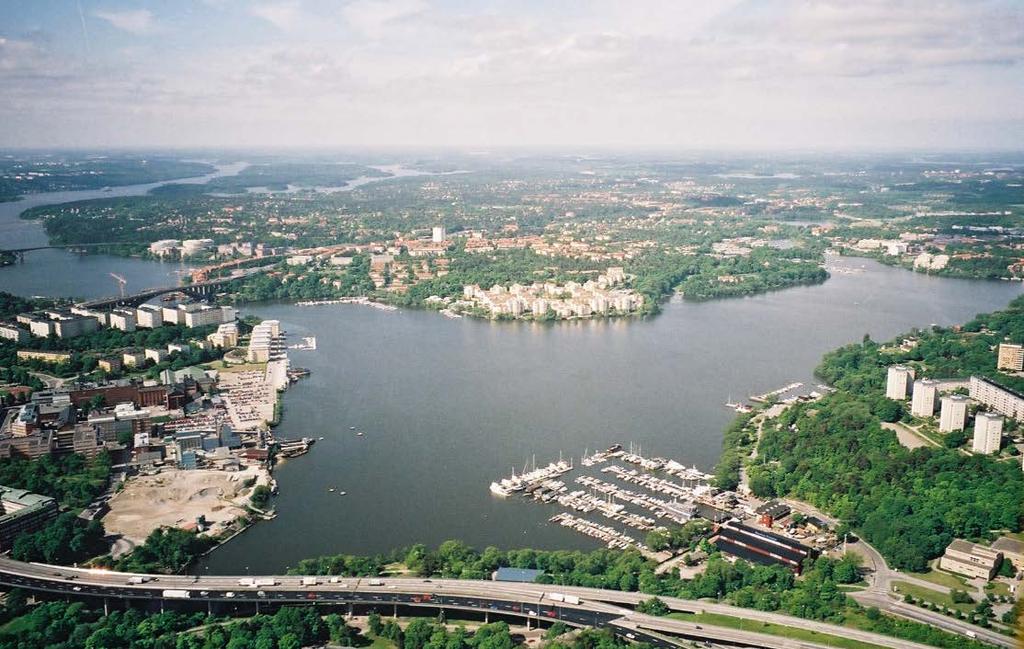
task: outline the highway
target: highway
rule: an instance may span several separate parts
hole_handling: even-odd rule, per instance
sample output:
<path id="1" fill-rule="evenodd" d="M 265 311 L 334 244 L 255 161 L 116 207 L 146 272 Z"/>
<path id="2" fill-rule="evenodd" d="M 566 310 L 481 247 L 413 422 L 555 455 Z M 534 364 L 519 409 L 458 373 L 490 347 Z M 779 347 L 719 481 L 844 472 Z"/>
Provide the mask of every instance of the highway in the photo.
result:
<path id="1" fill-rule="evenodd" d="M 223 576 L 136 575 L 118 572 L 24 563 L 0 556 L 0 585 L 43 593 L 146 603 L 155 606 L 191 605 L 258 607 L 297 603 L 378 607 L 383 612 L 397 611 L 397 606 L 452 610 L 462 610 L 520 618 L 530 624 L 540 620 L 550 623 L 559 620 L 574 626 L 608 627 L 625 638 L 646 641 L 658 647 L 675 646 L 685 641 L 778 649 L 827 648 L 827 637 L 820 643 L 798 641 L 749 630 L 643 615 L 630 608 L 648 595 L 600 589 L 474 580 L 317 577 L 317 584 L 304 583 L 301 576 L 250 577 L 265 583 L 259 586 L 239 585 L 247 577 Z M 762 621 L 843 637 L 895 649 L 926 649 L 925 645 L 810 620 L 716 604 L 671 598 L 661 598 L 675 611 L 721 613 L 751 621 L 752 628 Z M 579 602 L 552 600 L 552 592 L 577 597 Z"/>

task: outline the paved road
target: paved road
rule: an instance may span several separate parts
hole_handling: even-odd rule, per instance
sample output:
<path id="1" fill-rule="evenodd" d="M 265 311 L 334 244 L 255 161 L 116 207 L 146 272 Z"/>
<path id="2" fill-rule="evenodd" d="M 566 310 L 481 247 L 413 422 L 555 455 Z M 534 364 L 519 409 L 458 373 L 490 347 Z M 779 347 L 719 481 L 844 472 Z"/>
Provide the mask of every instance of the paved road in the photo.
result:
<path id="1" fill-rule="evenodd" d="M 466 610 L 515 616 L 530 620 L 562 621 L 575 626 L 606 626 L 627 637 L 648 641 L 665 647 L 684 639 L 742 646 L 768 647 L 773 649 L 824 648 L 826 644 L 800 642 L 758 632 L 642 615 L 630 607 L 646 597 L 642 594 L 587 588 L 465 580 L 383 579 L 338 578 L 333 582 L 321 576 L 316 584 L 304 584 L 299 576 L 255 577 L 267 580 L 264 586 L 242 587 L 239 577 L 215 576 L 202 577 L 137 575 L 101 570 L 89 570 L 39 564 L 27 564 L 0 557 L 0 584 L 62 595 L 148 601 L 162 605 L 179 600 L 198 603 L 239 604 L 258 607 L 262 604 L 308 603 L 355 604 L 385 607 L 410 606 Z M 894 649 L 927 649 L 924 645 L 809 620 L 710 603 L 664 598 L 669 607 L 679 611 L 721 613 L 750 620 L 758 620 L 856 639 Z M 549 597 L 553 591 L 580 598 L 578 602 L 558 602 Z M 129 583 L 132 577 L 144 579 L 144 583 Z M 666 641 L 664 634 L 676 636 Z"/>
<path id="2" fill-rule="evenodd" d="M 1015 646 L 1013 640 L 995 632 L 919 607 L 907 604 L 893 593 L 893 581 L 902 581 L 910 583 L 942 593 L 950 593 L 950 588 L 915 577 L 911 574 L 898 572 L 888 567 L 882 555 L 867 543 L 860 541 L 849 546 L 850 550 L 856 552 L 865 558 L 868 568 L 872 571 L 869 588 L 864 591 L 849 593 L 859 604 L 866 606 L 875 606 L 888 613 L 934 626 L 950 632 L 962 635 L 976 634 L 977 638 L 1000 646 L 1011 647 Z"/>
<path id="3" fill-rule="evenodd" d="M 1012 648 L 1016 646 L 1014 639 L 1008 637 L 991 630 L 972 625 L 923 608 L 905 603 L 886 594 L 868 591 L 852 595 L 863 606 L 874 606 L 891 614 L 915 621 L 924 623 L 952 633 L 964 634 L 965 630 L 969 630 L 975 633 L 978 640 L 984 641 L 1002 647 Z"/>

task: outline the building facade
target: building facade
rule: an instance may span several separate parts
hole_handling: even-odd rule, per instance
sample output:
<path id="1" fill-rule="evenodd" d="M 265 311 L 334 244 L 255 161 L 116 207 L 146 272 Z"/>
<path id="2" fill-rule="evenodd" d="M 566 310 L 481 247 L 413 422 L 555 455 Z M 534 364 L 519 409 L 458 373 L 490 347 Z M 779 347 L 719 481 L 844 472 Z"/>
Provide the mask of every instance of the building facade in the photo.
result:
<path id="1" fill-rule="evenodd" d="M 939 563 L 941 569 L 967 576 L 973 578 L 991 579 L 1002 562 L 1002 554 L 996 550 L 960 539 L 954 539 L 947 548 Z"/>
<path id="2" fill-rule="evenodd" d="M 57 515 L 58 509 L 57 503 L 53 498 L 6 486 L 0 486 L 0 550 L 6 551 L 12 547 L 15 539 L 20 535 L 34 532 L 42 528 Z"/>
<path id="3" fill-rule="evenodd" d="M 889 367 L 887 373 L 886 396 L 891 399 L 898 400 L 903 400 L 907 398 L 914 378 L 914 370 L 906 366 L 898 365 Z"/>
<path id="4" fill-rule="evenodd" d="M 1011 417 L 1019 421 L 1024 421 L 1024 395 L 996 383 L 984 377 L 972 376 L 970 380 L 970 397 L 974 400 L 1005 416 Z"/>
<path id="5" fill-rule="evenodd" d="M 975 416 L 975 427 L 972 445 L 973 453 L 988 454 L 999 452 L 1001 445 L 1003 418 L 997 414 L 993 413 L 981 412 Z"/>
<path id="6" fill-rule="evenodd" d="M 965 429 L 966 425 L 969 399 L 962 395 L 948 395 L 942 397 L 940 410 L 939 431 L 944 432 L 961 431 Z"/>
<path id="7" fill-rule="evenodd" d="M 913 387 L 913 392 L 911 404 L 911 414 L 918 417 L 930 417 L 934 415 L 939 385 L 938 381 L 931 379 L 921 379 L 914 382 Z"/>
<path id="8" fill-rule="evenodd" d="M 997 369 L 1007 371 L 1024 371 L 1024 345 L 1018 344 L 1003 343 L 999 345 L 998 349 L 997 364 Z"/>

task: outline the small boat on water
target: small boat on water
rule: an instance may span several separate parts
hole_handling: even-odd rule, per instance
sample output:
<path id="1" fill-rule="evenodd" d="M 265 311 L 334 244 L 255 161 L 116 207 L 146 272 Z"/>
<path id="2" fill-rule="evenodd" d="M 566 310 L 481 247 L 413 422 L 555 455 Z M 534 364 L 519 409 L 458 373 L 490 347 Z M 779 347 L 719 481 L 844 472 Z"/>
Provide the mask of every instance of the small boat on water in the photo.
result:
<path id="1" fill-rule="evenodd" d="M 357 430 L 356 429 L 354 426 L 350 426 L 350 430 L 353 431 Z"/>
<path id="2" fill-rule="evenodd" d="M 325 437 L 322 436 L 318 437 L 318 440 L 324 440 L 324 438 Z"/>
<path id="3" fill-rule="evenodd" d="M 364 434 L 362 431 L 360 431 L 356 433 L 356 435 L 361 437 L 365 435 Z"/>
<path id="4" fill-rule="evenodd" d="M 327 490 L 330 492 L 334 492 L 337 490 L 333 487 L 332 487 Z"/>
<path id="5" fill-rule="evenodd" d="M 343 496 L 347 495 L 347 493 L 346 491 L 342 491 L 338 493 L 340 494 L 339 495 Z"/>

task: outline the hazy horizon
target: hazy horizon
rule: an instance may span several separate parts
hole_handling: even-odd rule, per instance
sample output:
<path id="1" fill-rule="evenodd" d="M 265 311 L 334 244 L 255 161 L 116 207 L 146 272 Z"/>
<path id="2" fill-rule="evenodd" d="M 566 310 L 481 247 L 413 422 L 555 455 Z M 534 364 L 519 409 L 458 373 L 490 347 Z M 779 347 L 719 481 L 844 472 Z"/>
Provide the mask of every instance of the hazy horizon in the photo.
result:
<path id="1" fill-rule="evenodd" d="M 92 149 L 439 150 L 694 154 L 706 151 L 759 154 L 1003 152 L 1024 149 L 1024 5 L 1009 0 L 925 2 L 670 2 L 515 3 L 499 0 L 466 6 L 452 1 L 404 0 L 209 0 L 184 3 L 113 0 L 43 1 L 0 6 L 0 77 L 6 100 L 0 107 L 0 149 Z"/>

